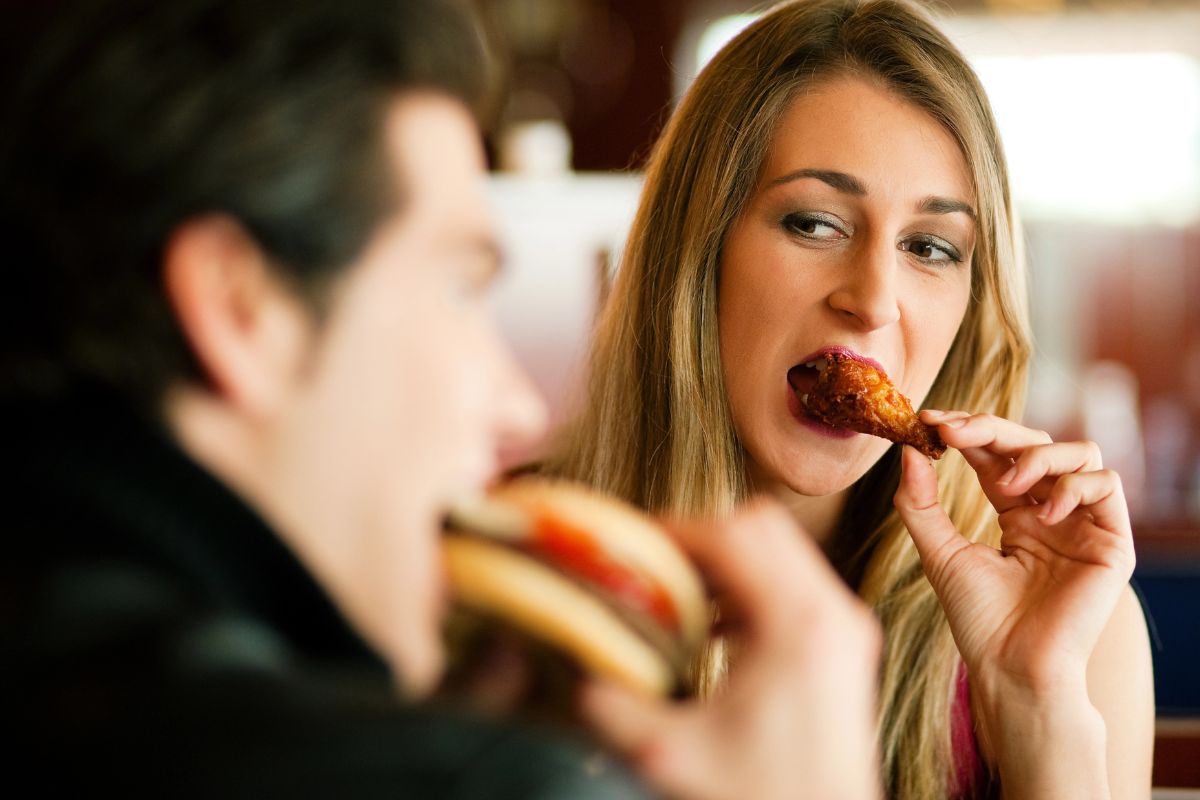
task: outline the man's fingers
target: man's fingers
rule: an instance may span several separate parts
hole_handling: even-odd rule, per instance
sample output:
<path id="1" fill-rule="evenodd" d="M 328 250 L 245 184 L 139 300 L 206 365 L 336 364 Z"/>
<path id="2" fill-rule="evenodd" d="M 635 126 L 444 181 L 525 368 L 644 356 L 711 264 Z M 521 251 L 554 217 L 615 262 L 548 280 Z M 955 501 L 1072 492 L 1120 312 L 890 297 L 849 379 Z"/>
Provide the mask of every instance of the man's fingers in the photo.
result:
<path id="1" fill-rule="evenodd" d="M 928 460 L 912 447 L 904 446 L 902 454 L 902 475 L 899 488 L 894 499 L 895 505 L 911 536 L 920 556 L 926 574 L 936 590 L 940 590 L 941 576 L 946 565 L 957 551 L 969 546 L 969 542 L 960 535 L 938 501 L 936 474 Z"/>
<path id="2" fill-rule="evenodd" d="M 676 715 L 681 712 L 653 699 L 640 696 L 622 687 L 606 681 L 595 679 L 583 683 L 580 699 L 580 710 L 583 716 L 612 748 L 635 760 L 639 759 L 657 742 L 670 735 Z"/>
<path id="3" fill-rule="evenodd" d="M 763 545 L 759 540 L 769 537 L 773 525 L 769 519 L 765 525 L 755 525 L 740 513 L 729 520 L 715 523 L 696 521 L 671 521 L 663 524 L 666 529 L 700 569 L 710 586 L 711 593 L 739 604 L 755 605 L 768 601 L 769 590 L 757 576 L 763 565 L 761 554 Z M 756 537 L 752 528 L 762 528 L 762 534 Z"/>
<path id="4" fill-rule="evenodd" d="M 772 619 L 787 623 L 808 598 L 815 600 L 828 593 L 848 592 L 812 540 L 776 501 L 758 499 L 748 503 L 728 520 L 718 523 L 670 523 L 665 526 L 706 575 L 715 593 L 731 601 L 750 626 L 762 626 Z"/>

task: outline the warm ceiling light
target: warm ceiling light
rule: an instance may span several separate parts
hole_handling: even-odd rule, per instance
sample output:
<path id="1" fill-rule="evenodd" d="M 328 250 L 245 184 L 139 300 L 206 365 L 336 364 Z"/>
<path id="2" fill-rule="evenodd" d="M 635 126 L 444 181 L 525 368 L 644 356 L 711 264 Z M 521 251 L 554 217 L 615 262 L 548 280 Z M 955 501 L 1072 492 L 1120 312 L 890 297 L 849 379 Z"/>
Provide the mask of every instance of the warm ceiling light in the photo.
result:
<path id="1" fill-rule="evenodd" d="M 1028 13 L 1032 12 L 1041 13 L 1062 11 L 1065 5 L 1064 0 L 986 0 L 987 5 L 992 11 L 1005 13 L 1018 12 Z"/>

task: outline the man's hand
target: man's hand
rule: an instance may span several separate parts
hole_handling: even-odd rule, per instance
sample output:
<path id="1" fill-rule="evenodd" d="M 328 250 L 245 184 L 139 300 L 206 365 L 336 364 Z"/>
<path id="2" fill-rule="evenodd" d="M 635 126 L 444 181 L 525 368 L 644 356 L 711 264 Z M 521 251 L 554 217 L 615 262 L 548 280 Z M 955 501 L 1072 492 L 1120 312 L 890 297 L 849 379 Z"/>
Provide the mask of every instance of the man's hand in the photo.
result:
<path id="1" fill-rule="evenodd" d="M 776 503 L 757 500 L 726 523 L 673 525 L 671 531 L 705 573 L 719 602 L 722 628 L 736 643 L 736 661 L 727 682 L 708 700 L 672 704 L 636 696 L 611 684 L 591 683 L 584 688 L 583 714 L 618 751 L 623 752 L 651 785 L 670 796 L 692 800 L 732 800 L 736 798 L 879 798 L 876 746 L 876 680 L 881 644 L 879 625 L 865 606 L 840 581 L 814 544 Z"/>

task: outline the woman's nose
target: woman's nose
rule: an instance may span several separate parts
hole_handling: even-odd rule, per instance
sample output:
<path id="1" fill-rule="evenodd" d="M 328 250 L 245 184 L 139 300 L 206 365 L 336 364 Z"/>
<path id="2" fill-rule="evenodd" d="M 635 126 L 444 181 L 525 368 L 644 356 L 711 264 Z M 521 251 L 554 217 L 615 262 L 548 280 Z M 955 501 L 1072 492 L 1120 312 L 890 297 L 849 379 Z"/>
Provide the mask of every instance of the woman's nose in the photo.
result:
<path id="1" fill-rule="evenodd" d="M 864 330 L 876 330 L 896 322 L 900 319 L 899 300 L 897 294 L 897 266 L 896 249 L 890 241 L 867 244 L 845 264 L 845 272 L 837 287 L 829 296 L 829 304 L 835 311 Z"/>

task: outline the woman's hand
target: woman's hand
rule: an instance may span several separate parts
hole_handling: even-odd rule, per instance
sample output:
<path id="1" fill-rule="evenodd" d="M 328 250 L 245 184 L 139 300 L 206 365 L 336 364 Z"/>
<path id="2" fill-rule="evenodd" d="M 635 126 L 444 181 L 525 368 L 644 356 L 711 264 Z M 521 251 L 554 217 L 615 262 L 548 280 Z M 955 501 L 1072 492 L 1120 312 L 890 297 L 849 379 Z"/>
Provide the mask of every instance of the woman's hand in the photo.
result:
<path id="1" fill-rule="evenodd" d="M 971 674 L 972 687 L 984 711 L 984 743 L 1000 763 L 1003 783 L 1011 790 L 1012 782 L 1050 780 L 1040 766 L 1059 757 L 1063 738 L 1075 738 L 1072 759 L 1103 757 L 1103 722 L 1087 699 L 1086 674 L 1087 662 L 1133 571 L 1134 553 L 1129 516 L 1119 476 L 1103 468 L 1098 448 L 1091 442 L 1053 443 L 1048 435 L 993 416 L 924 411 L 922 420 L 937 425 L 944 442 L 962 452 L 1000 518 L 1001 550 L 967 541 L 954 527 L 938 501 L 935 469 L 924 457 L 907 447 L 902 457 L 903 474 L 895 502 L 921 556 L 923 567 L 942 603 L 954 638 Z M 1073 794 L 1100 796 L 1076 780 Z M 1040 776 L 1012 774 L 1018 767 L 1025 772 L 1041 770 Z M 1052 791 L 1019 794 L 1056 796 Z"/>
<path id="2" fill-rule="evenodd" d="M 709 700 L 670 704 L 637 696 L 609 684 L 590 684 L 584 697 L 584 715 L 615 748 L 624 753 L 651 785 L 673 799 L 718 800 L 809 797 L 878 798 L 879 786 L 875 741 L 876 719 L 875 690 L 881 639 L 877 621 L 831 570 L 821 552 L 778 505 L 761 500 L 723 524 L 674 526 L 675 536 L 703 570 L 721 603 L 722 627 L 737 639 L 737 659 L 728 681 Z"/>

